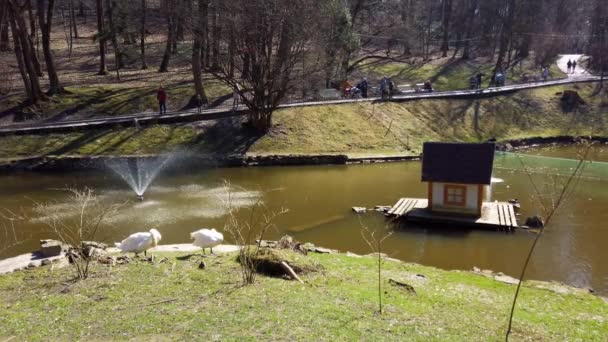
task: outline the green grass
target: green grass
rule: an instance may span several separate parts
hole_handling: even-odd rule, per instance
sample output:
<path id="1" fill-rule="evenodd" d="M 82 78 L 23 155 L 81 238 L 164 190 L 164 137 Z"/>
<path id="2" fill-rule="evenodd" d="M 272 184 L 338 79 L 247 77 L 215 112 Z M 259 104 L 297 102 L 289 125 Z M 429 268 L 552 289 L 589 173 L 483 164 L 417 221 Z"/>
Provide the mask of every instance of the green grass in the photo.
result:
<path id="1" fill-rule="evenodd" d="M 35 108 L 27 108 L 26 111 L 33 114 L 27 116 L 37 118 L 48 118 L 59 116 L 74 118 L 88 118 L 100 116 L 113 116 L 131 114 L 141 112 L 156 112 L 158 108 L 156 97 L 157 85 L 134 88 L 98 87 L 66 87 L 67 93 L 52 97 L 50 101 L 42 102 Z M 168 110 L 179 110 L 187 105 L 194 92 L 192 83 L 182 83 L 164 85 L 168 96 Z M 223 95 L 230 93 L 229 89 L 217 80 L 211 79 L 204 82 L 207 97 L 211 100 Z M 17 106 L 19 102 L 24 99 L 20 96 L 10 96 L 0 107 L 0 112 Z"/>
<path id="2" fill-rule="evenodd" d="M 428 79 L 432 80 L 434 89 L 442 91 L 469 88 L 469 78 L 479 72 L 484 74 L 482 85 L 487 88 L 495 64 L 490 61 L 467 60 L 444 58 L 433 60 L 434 61 L 411 64 L 394 62 L 379 62 L 363 68 L 354 74 L 355 79 L 359 77 L 367 77 L 371 80 L 378 80 L 385 76 L 391 77 L 396 84 L 412 84 L 421 83 Z M 518 82 L 523 74 L 536 75 L 540 75 L 540 68 L 535 66 L 531 60 L 526 60 L 512 68 L 514 69 L 509 73 L 507 83 Z M 553 78 L 559 78 L 567 76 L 557 68 L 556 62 L 550 65 L 550 71 Z"/>
<path id="3" fill-rule="evenodd" d="M 495 341 L 503 340 L 511 301 L 515 286 L 498 282 L 492 279 L 462 271 L 446 271 L 418 265 L 386 261 L 383 267 L 383 290 L 384 314 L 377 315 L 377 281 L 374 258 L 356 258 L 343 255 L 312 255 L 308 256 L 324 267 L 322 271 L 303 275 L 304 285 L 293 281 L 259 276 L 256 285 L 240 287 L 240 274 L 233 255 L 206 258 L 206 270 L 198 270 L 198 258 L 182 261 L 174 258 L 178 255 L 169 253 L 167 262 L 159 264 L 140 263 L 113 267 L 95 265 L 90 279 L 68 286 L 64 285 L 71 275 L 68 269 L 50 271 L 48 267 L 0 276 L 0 338 L 15 336 L 19 340 L 105 340 L 109 339 L 218 340 L 365 340 L 426 341 L 430 340 Z M 532 282 L 523 286 L 514 321 L 513 340 L 571 340 L 604 341 L 608 333 L 608 305 L 601 299 L 577 289 L 563 294 L 535 287 L 542 283 Z M 417 293 L 413 295 L 387 283 L 390 277 L 413 285 Z"/>
<path id="4" fill-rule="evenodd" d="M 277 111 L 275 118 L 276 128 L 259 140 L 249 150 L 253 153 L 378 153 L 419 153 L 424 141 L 483 141 L 493 137 L 502 140 L 539 136 L 608 134 L 607 120 L 608 110 L 600 106 L 601 99 L 589 97 L 594 86 L 585 85 L 572 87 L 566 86 L 542 88 L 483 99 L 439 99 L 402 102 L 371 103 L 297 108 Z M 578 111 L 566 112 L 561 109 L 559 93 L 565 89 L 576 89 L 589 104 Z"/>
<path id="5" fill-rule="evenodd" d="M 131 155 L 154 154 L 180 149 L 186 149 L 203 153 L 236 154 L 247 152 L 253 154 L 347 154 L 352 155 L 409 154 L 418 155 L 424 141 L 483 141 L 492 137 L 502 140 L 540 136 L 575 135 L 608 135 L 608 113 L 604 98 L 590 96 L 594 85 L 576 85 L 541 88 L 483 99 L 438 99 L 401 102 L 365 103 L 294 108 L 278 110 L 274 115 L 274 126 L 269 133 L 261 137 L 252 136 L 241 128 L 241 121 L 229 119 L 206 123 L 203 128 L 188 124 L 149 126 L 138 131 L 132 127 L 61 134 L 11 136 L 0 137 L 0 158 L 7 159 L 51 155 L 57 156 L 76 155 Z M 575 111 L 567 112 L 561 108 L 559 92 L 567 89 L 576 89 L 588 104 Z"/>

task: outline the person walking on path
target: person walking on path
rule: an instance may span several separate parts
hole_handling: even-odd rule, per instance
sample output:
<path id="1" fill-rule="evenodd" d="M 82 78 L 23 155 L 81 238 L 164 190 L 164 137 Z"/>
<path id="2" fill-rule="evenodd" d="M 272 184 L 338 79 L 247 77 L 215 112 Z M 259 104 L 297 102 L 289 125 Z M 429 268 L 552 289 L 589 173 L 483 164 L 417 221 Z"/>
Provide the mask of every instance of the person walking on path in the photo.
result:
<path id="1" fill-rule="evenodd" d="M 482 80 L 482 73 L 480 72 L 478 72 L 476 76 L 476 83 L 477 89 L 480 89 L 481 88 Z"/>
<path id="2" fill-rule="evenodd" d="M 361 94 L 363 98 L 367 98 L 368 90 L 368 82 L 366 78 L 361 79 L 363 80 L 356 86 L 361 90 Z"/>
<path id="3" fill-rule="evenodd" d="M 572 63 L 572 72 L 574 75 L 576 66 L 577 64 L 575 59 Z"/>
<path id="4" fill-rule="evenodd" d="M 380 91 L 381 99 L 385 100 L 385 96 L 387 92 L 388 84 L 388 78 L 386 75 L 380 82 Z"/>
<path id="5" fill-rule="evenodd" d="M 203 102 L 201 97 L 198 93 L 196 96 L 196 103 L 198 114 L 201 114 L 202 112 L 202 110 Z"/>
<path id="6" fill-rule="evenodd" d="M 567 73 L 571 73 L 570 72 L 572 68 L 572 64 L 573 65 L 571 60 L 568 60 L 567 65 Z"/>
<path id="7" fill-rule="evenodd" d="M 161 84 L 158 90 L 156 95 L 159 105 L 159 107 L 160 115 L 165 114 L 166 114 L 166 105 L 167 95 L 164 89 Z"/>
<path id="8" fill-rule="evenodd" d="M 241 88 L 239 84 L 236 84 L 236 86 L 234 89 L 233 93 L 233 97 L 232 112 L 236 112 L 240 104 Z"/>
<path id="9" fill-rule="evenodd" d="M 549 71 L 548 67 L 543 67 L 542 73 L 542 77 L 543 81 L 547 81 L 549 75 Z"/>
<path id="10" fill-rule="evenodd" d="M 394 82 L 389 78 L 388 81 L 388 93 L 389 99 L 392 99 L 393 94 L 395 86 Z"/>

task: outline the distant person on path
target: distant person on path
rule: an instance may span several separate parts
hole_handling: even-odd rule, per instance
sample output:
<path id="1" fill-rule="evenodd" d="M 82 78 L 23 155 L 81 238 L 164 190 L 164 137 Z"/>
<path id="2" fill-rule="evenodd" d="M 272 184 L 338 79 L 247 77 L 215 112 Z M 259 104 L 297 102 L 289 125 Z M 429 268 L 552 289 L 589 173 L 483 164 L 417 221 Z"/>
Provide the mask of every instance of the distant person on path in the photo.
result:
<path id="1" fill-rule="evenodd" d="M 166 93 L 164 89 L 161 84 L 158 90 L 156 95 L 159 105 L 159 107 L 160 115 L 165 114 L 166 114 L 166 103 L 167 97 Z"/>
<path id="2" fill-rule="evenodd" d="M 572 63 L 572 72 L 574 75 L 576 66 L 577 64 L 575 59 Z"/>
<path id="3" fill-rule="evenodd" d="M 571 60 L 568 60 L 567 65 L 567 73 L 571 73 L 570 72 L 572 68 L 572 64 L 573 65 Z"/>
<path id="4" fill-rule="evenodd" d="M 196 104 L 198 112 L 199 115 L 200 113 L 201 115 L 202 111 L 203 102 L 201 97 L 198 93 L 196 96 Z"/>
<path id="5" fill-rule="evenodd" d="M 388 81 L 388 91 L 389 99 L 392 98 L 393 93 L 394 91 L 395 85 L 393 81 L 389 78 Z"/>
<path id="6" fill-rule="evenodd" d="M 235 90 L 234 88 L 233 96 L 233 100 L 232 111 L 234 112 L 238 109 L 240 97 L 239 91 L 240 93 L 240 88 L 238 84 L 237 83 Z"/>
<path id="7" fill-rule="evenodd" d="M 356 86 L 361 90 L 361 94 L 363 98 L 367 98 L 368 90 L 368 82 L 366 78 L 361 79 L 363 80 Z"/>
<path id="8" fill-rule="evenodd" d="M 348 98 L 349 95 L 352 87 L 352 85 L 348 79 L 347 79 L 343 81 L 342 86 L 342 92 L 343 98 Z"/>
<path id="9" fill-rule="evenodd" d="M 543 67 L 542 73 L 542 77 L 543 81 L 545 81 L 546 82 L 549 76 L 549 71 L 548 67 Z"/>
<path id="10" fill-rule="evenodd" d="M 382 78 L 382 79 L 380 82 L 380 94 L 382 99 L 384 99 L 386 95 L 388 86 L 388 77 L 386 76 Z"/>
<path id="11" fill-rule="evenodd" d="M 481 88 L 482 80 L 482 73 L 480 72 L 478 72 L 476 76 L 476 83 L 477 89 L 480 89 Z"/>

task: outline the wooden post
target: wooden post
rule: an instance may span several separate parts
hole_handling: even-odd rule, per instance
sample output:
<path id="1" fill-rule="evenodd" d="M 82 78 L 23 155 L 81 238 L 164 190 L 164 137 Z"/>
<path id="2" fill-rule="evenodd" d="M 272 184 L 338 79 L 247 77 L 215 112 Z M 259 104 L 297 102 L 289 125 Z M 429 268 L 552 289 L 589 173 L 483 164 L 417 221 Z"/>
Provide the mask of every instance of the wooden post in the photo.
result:
<path id="1" fill-rule="evenodd" d="M 482 212 L 483 194 L 483 186 L 485 185 L 479 184 L 478 187 L 478 196 L 477 203 L 478 215 L 481 216 Z"/>

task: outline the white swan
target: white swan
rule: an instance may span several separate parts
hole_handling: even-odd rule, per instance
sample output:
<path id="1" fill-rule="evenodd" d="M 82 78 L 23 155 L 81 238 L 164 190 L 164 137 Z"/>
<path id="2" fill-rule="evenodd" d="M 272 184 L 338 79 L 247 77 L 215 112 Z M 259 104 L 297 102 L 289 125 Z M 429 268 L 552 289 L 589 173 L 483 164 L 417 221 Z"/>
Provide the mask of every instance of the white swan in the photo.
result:
<path id="1" fill-rule="evenodd" d="M 161 235 L 156 229 L 152 229 L 148 232 L 141 232 L 135 233 L 131 235 L 125 239 L 120 243 L 115 243 L 115 246 L 123 252 L 132 252 L 136 254 L 143 252 L 147 257 L 146 251 L 151 248 L 157 246 L 161 239 Z"/>
<path id="2" fill-rule="evenodd" d="M 212 255 L 213 253 L 212 248 L 219 245 L 223 242 L 223 233 L 218 232 L 214 229 L 201 229 L 191 233 L 190 236 L 193 240 L 193 245 L 202 248 L 204 253 L 205 248 L 210 248 Z"/>

